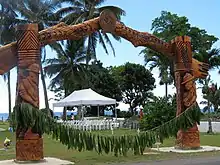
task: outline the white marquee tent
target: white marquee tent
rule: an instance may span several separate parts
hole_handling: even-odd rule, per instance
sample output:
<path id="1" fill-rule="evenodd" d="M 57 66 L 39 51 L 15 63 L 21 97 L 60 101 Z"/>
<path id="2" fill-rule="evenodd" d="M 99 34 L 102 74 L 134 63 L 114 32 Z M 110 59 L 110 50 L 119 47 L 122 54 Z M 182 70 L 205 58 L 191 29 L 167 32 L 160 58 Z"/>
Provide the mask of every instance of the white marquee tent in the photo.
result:
<path id="1" fill-rule="evenodd" d="M 96 106 L 105 105 L 109 105 L 116 104 L 116 100 L 114 99 L 103 96 L 97 93 L 91 89 L 90 88 L 88 89 L 79 90 L 75 91 L 68 96 L 62 100 L 59 101 L 55 103 L 53 103 L 53 107 L 59 107 L 76 106 L 87 106 L 91 105 Z M 99 109 L 98 111 L 98 116 L 99 114 Z"/>
<path id="2" fill-rule="evenodd" d="M 98 106 L 99 105 L 107 105 L 116 104 L 116 100 L 114 99 L 103 96 L 97 93 L 96 92 L 89 88 L 90 89 L 86 89 L 80 90 L 75 91 L 68 96 L 62 100 L 59 101 L 55 103 L 53 103 L 53 107 L 58 107 L 73 106 L 90 105 Z"/>

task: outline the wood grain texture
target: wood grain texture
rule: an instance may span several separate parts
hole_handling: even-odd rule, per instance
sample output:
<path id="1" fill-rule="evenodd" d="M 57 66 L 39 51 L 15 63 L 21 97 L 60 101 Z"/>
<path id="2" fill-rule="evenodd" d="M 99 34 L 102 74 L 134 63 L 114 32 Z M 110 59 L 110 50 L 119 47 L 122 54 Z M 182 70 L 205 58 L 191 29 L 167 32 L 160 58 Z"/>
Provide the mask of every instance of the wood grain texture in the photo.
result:
<path id="1" fill-rule="evenodd" d="M 194 127 L 187 130 L 188 131 L 179 130 L 177 134 L 176 144 L 175 148 L 180 149 L 196 149 L 200 148 L 200 138 L 199 131 L 197 125 L 194 126 Z"/>
<path id="2" fill-rule="evenodd" d="M 180 72 L 175 72 L 175 77 L 176 93 L 177 107 L 176 116 L 178 116 L 183 110 L 183 106 L 182 102 L 183 98 L 182 94 L 183 88 L 182 88 L 183 86 L 181 85 L 182 79 Z"/>
<path id="3" fill-rule="evenodd" d="M 43 153 L 43 139 L 41 138 L 37 139 L 31 140 L 17 140 L 16 143 L 16 160 L 19 161 L 38 161 L 43 159 L 44 158 Z"/>
<path id="4" fill-rule="evenodd" d="M 174 65 L 175 73 L 175 77 L 177 96 L 177 112 L 176 114 L 177 116 L 188 108 L 192 107 L 196 102 L 196 86 L 193 80 L 194 78 L 193 73 L 192 62 L 193 64 L 192 56 L 192 52 L 191 47 L 190 38 L 186 36 L 182 36 L 184 37 L 176 37 L 173 41 L 172 39 L 173 48 L 173 52 L 175 52 Z M 186 131 L 182 130 L 178 130 L 176 141 L 176 146 L 174 147 L 181 149 L 188 149 L 199 148 L 200 146 L 200 139 L 197 124 L 196 124 L 191 128 Z"/>
<path id="5" fill-rule="evenodd" d="M 191 81 L 187 82 L 185 85 L 184 83 L 183 99 L 183 104 L 185 108 L 188 108 L 193 105 L 196 101 L 197 96 L 196 91 L 196 85 L 194 81 Z M 186 73 L 183 78 L 183 81 L 187 81 L 187 80 L 192 78 L 193 77 L 192 74 L 188 73 Z"/>
<path id="6" fill-rule="evenodd" d="M 99 16 L 98 18 L 92 19 L 88 21 L 86 21 L 80 24 L 74 25 L 69 25 L 69 26 L 63 23 L 61 23 L 57 25 L 54 27 L 49 28 L 39 32 L 39 38 L 41 45 L 41 46 L 57 41 L 69 39 L 70 40 L 78 40 L 85 36 L 87 36 L 100 29 L 99 22 Z"/>
<path id="7" fill-rule="evenodd" d="M 39 83 L 40 55 L 40 47 L 38 37 L 38 27 L 39 26 L 35 25 L 35 30 L 29 30 L 27 26 L 21 26 L 25 28 L 24 29 L 23 31 L 21 27 L 17 31 L 17 36 L 18 42 L 17 40 L 18 60 L 17 64 L 18 68 L 18 76 L 17 80 L 18 82 L 17 95 L 17 99 L 20 100 L 19 102 L 25 101 L 37 108 L 39 108 L 39 91 L 38 87 Z M 31 29 L 33 29 L 33 25 L 29 24 L 31 27 Z"/>
<path id="8" fill-rule="evenodd" d="M 3 46 L 0 47 L 0 75 L 1 75 L 7 72 L 13 68 L 17 65 L 17 49 L 16 42 L 13 42 L 13 43 Z"/>
<path id="9" fill-rule="evenodd" d="M 40 60 L 40 47 L 38 35 L 38 24 L 29 24 L 27 25 L 22 25 L 18 27 L 16 32 L 17 40 L 17 68 L 18 72 L 17 83 L 16 104 L 24 102 L 28 103 L 37 108 L 39 108 L 39 82 Z M 16 132 L 16 161 L 22 161 L 41 160 L 43 157 L 43 141 L 40 134 L 36 134 L 32 133 L 31 128 L 27 129 L 18 126 Z"/>
<path id="10" fill-rule="evenodd" d="M 118 35 L 131 42 L 135 47 L 140 46 L 142 46 L 150 48 L 165 55 L 169 56 L 173 56 L 171 44 L 165 42 L 153 35 L 146 32 L 140 32 L 130 28 L 124 25 L 119 22 L 116 22 L 116 30 L 115 28 L 114 34 Z"/>

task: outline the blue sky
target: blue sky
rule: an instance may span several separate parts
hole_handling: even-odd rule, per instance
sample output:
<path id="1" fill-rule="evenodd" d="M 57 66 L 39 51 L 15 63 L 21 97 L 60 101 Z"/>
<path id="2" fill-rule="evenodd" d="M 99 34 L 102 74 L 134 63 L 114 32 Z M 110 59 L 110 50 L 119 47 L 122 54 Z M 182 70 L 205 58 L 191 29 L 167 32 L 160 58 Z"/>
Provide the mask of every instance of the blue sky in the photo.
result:
<path id="1" fill-rule="evenodd" d="M 138 0 L 134 1 L 130 0 L 107 0 L 105 5 L 114 5 L 120 7 L 126 11 L 126 16 L 122 20 L 126 25 L 136 30 L 150 32 L 151 24 L 153 19 L 159 16 L 162 10 L 169 11 L 177 14 L 181 16 L 186 16 L 189 20 L 190 24 L 206 30 L 210 34 L 212 34 L 219 38 L 220 38 L 220 33 L 219 29 L 220 25 L 220 17 L 219 19 L 220 12 L 219 8 L 220 4 L 220 0 L 214 0 L 210 1 L 204 0 L 186 0 L 182 1 L 166 0 L 156 0 L 152 1 L 144 0 Z M 132 62 L 137 63 L 144 64 L 143 56 L 140 56 L 139 53 L 143 48 L 142 47 L 134 48 L 132 44 L 125 40 L 122 40 L 121 43 L 116 41 L 112 41 L 116 51 L 116 57 L 114 57 L 112 53 L 107 56 L 100 45 L 98 45 L 97 50 L 97 55 L 98 59 L 102 61 L 105 66 L 116 65 L 120 65 L 126 62 Z M 4 79 L 0 79 L 0 112 L 8 112 L 8 100 L 7 87 L 3 80 Z M 11 84 L 12 88 L 12 102 L 14 106 L 15 97 L 16 71 L 12 69 L 12 80 Z M 164 86 L 159 86 L 157 80 L 157 87 L 154 91 L 155 95 L 160 96 L 164 96 Z M 210 73 L 214 82 L 220 82 L 220 77 L 216 71 L 211 71 Z M 40 108 L 44 107 L 44 100 L 42 88 L 41 83 L 39 88 L 40 92 Z M 47 51 L 48 57 L 54 57 L 56 52 L 52 52 L 48 49 Z M 197 100 L 199 103 L 202 99 L 202 95 L 200 90 L 197 91 L 198 96 Z M 169 86 L 169 93 L 172 94 L 176 91 L 173 86 Z M 154 69 L 153 73 L 155 78 L 158 79 L 158 71 Z M 49 98 L 53 98 L 53 92 L 48 91 Z M 220 47 L 220 42 L 217 42 L 213 47 Z M 60 111 L 62 109 L 55 109 L 56 111 Z M 50 101 L 50 106 L 52 105 L 52 101 Z M 47 84 L 49 84 L 49 80 L 47 80 Z"/>

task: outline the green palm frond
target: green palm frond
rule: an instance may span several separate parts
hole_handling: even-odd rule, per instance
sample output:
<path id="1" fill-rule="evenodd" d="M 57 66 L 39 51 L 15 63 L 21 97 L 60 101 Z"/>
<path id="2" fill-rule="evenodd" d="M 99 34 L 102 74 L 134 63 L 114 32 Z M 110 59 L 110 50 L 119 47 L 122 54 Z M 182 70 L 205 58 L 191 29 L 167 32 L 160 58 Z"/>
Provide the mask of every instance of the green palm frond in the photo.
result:
<path id="1" fill-rule="evenodd" d="M 70 13 L 80 13 L 81 11 L 81 9 L 77 7 L 73 6 L 70 6 L 62 8 L 57 11 L 56 11 L 55 15 L 59 17 L 63 17 Z"/>
<path id="2" fill-rule="evenodd" d="M 55 50 L 58 55 L 59 57 L 59 55 L 63 56 L 67 56 L 65 50 L 64 52 L 63 48 L 59 42 L 54 42 L 49 44 L 50 47 L 54 52 Z"/>
<path id="3" fill-rule="evenodd" d="M 95 2 L 95 5 L 98 6 L 102 5 L 106 0 L 94 0 L 96 1 L 91 0 L 91 2 Z"/>
<path id="4" fill-rule="evenodd" d="M 83 3 L 84 5 L 84 0 L 52 0 L 52 3 L 57 4 L 59 4 L 59 8 L 60 6 L 61 8 L 64 3 L 70 5 L 78 7 L 83 7 L 84 6 Z"/>
<path id="5" fill-rule="evenodd" d="M 108 53 L 108 52 L 107 48 L 105 44 L 105 42 L 102 36 L 101 32 L 98 32 L 99 38 L 99 42 L 102 46 L 104 49 L 106 53 L 107 55 Z"/>
<path id="6" fill-rule="evenodd" d="M 120 21 L 121 17 L 125 15 L 125 11 L 118 7 L 114 6 L 108 6 L 100 7 L 100 5 L 105 1 L 103 0 L 99 1 L 87 0 L 76 0 L 78 1 L 72 0 L 61 0 L 60 3 L 64 3 L 67 4 L 66 6 L 57 11 L 57 15 L 61 16 L 63 17 L 59 20 L 70 25 L 71 25 L 84 22 L 85 21 L 99 16 L 102 11 L 107 9 L 112 11 Z M 88 57 L 87 62 L 91 60 L 93 55 L 94 60 L 96 57 L 96 53 L 97 39 L 99 42 L 103 47 L 106 53 L 108 54 L 106 43 L 110 46 L 113 52 L 113 53 L 115 57 L 115 51 L 111 42 L 109 38 L 106 34 L 92 34 L 91 36 L 87 37 L 88 43 L 86 46 L 87 48 L 87 53 Z M 113 35 L 112 35 L 114 39 L 120 41 L 120 37 Z M 96 38 L 93 37 L 95 36 Z"/>
<path id="7" fill-rule="evenodd" d="M 112 44 L 112 43 L 107 34 L 103 34 L 105 40 L 108 45 L 109 43 L 109 46 L 111 47 L 114 57 L 115 55 L 115 50 L 113 45 Z"/>
<path id="8" fill-rule="evenodd" d="M 220 53 L 219 56 L 215 56 L 210 59 L 209 62 L 211 68 L 216 69 L 217 68 L 218 69 L 220 65 Z"/>
<path id="9" fill-rule="evenodd" d="M 89 12 L 88 11 L 86 12 L 82 12 L 77 15 L 77 17 L 75 16 L 76 17 L 74 21 L 73 20 L 71 24 L 73 24 L 71 25 L 81 23 L 87 20 L 88 15 L 89 17 Z M 75 15 L 75 14 L 74 13 L 74 15 Z"/>
<path id="10" fill-rule="evenodd" d="M 86 52 L 87 56 L 86 63 L 88 64 L 91 59 L 95 59 L 96 61 L 96 49 L 98 34 L 98 32 L 96 32 L 94 33 L 88 37 L 88 42 L 87 46 L 88 44 L 87 49 L 87 54 Z"/>
<path id="11" fill-rule="evenodd" d="M 117 35 L 113 34 L 111 34 L 114 39 L 120 42 L 121 42 L 121 37 Z"/>
<path id="12" fill-rule="evenodd" d="M 46 65 L 48 66 L 44 67 L 44 70 L 46 74 L 46 76 L 47 74 L 49 78 L 50 76 L 50 78 L 58 73 L 60 73 L 62 70 L 63 69 L 67 67 L 67 65 L 65 64 L 49 64 L 51 65 Z"/>

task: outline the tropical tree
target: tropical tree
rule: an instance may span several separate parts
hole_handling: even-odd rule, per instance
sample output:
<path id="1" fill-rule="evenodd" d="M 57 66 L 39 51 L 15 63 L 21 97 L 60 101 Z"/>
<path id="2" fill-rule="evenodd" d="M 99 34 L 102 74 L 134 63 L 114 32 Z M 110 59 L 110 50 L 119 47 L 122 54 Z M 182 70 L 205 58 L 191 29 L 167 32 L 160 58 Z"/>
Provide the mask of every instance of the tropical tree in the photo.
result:
<path id="1" fill-rule="evenodd" d="M 152 23 L 152 26 L 151 31 L 152 29 L 154 35 L 158 37 L 167 42 L 168 42 L 177 36 L 180 36 L 187 35 L 191 37 L 193 56 L 204 60 L 206 58 L 207 54 L 211 54 L 215 53 L 215 55 L 213 55 L 212 54 L 213 59 L 217 59 L 216 53 L 216 51 L 211 49 L 213 45 L 218 39 L 218 38 L 212 35 L 207 34 L 207 33 L 204 29 L 200 29 L 196 27 L 190 25 L 187 18 L 184 16 L 179 16 L 175 14 L 170 13 L 172 12 L 162 11 L 160 16 L 154 19 Z M 169 83 L 172 82 L 172 78 L 174 78 L 173 69 L 173 65 L 169 58 L 164 56 L 164 55 L 156 52 L 147 48 L 146 48 L 140 53 L 143 53 L 145 57 L 145 61 L 147 64 L 151 64 L 151 68 L 153 68 L 158 67 L 160 72 L 161 81 L 165 81 L 163 79 Z M 214 60 L 216 62 L 212 64 L 215 66 L 215 67 L 219 65 L 218 61 Z"/>
<path id="2" fill-rule="evenodd" d="M 85 79 L 86 77 L 86 67 L 85 63 L 86 59 L 86 49 L 84 46 L 84 39 L 83 39 L 76 41 L 72 41 L 68 40 L 66 43 L 65 48 L 61 47 L 62 46 L 56 48 L 57 54 L 57 58 L 49 59 L 46 60 L 46 65 L 44 68 L 45 72 L 48 77 L 52 79 L 49 86 L 50 89 L 55 92 L 59 99 L 60 99 L 67 96 L 68 95 L 73 91 L 82 87 Z M 63 114 L 63 118 L 65 119 L 66 113 L 66 108 L 64 108 Z"/>
<path id="3" fill-rule="evenodd" d="M 56 14 L 59 17 L 61 17 L 60 21 L 69 24 L 74 24 L 81 23 L 85 21 L 99 16 L 102 11 L 107 9 L 108 10 L 112 11 L 116 16 L 118 20 L 120 20 L 122 15 L 125 15 L 125 11 L 118 7 L 114 6 L 100 6 L 106 1 L 104 0 L 61 0 L 63 1 L 57 0 L 53 0 L 56 2 L 63 2 L 60 4 L 65 4 L 62 8 L 57 11 Z M 97 31 L 90 35 L 91 36 L 85 37 L 88 39 L 84 41 L 89 42 L 85 45 L 87 45 L 87 63 L 92 58 L 96 57 L 96 47 L 98 42 L 101 44 L 107 54 L 108 54 L 108 50 L 106 44 L 110 45 L 110 46 L 115 56 L 115 51 L 113 46 L 109 37 L 106 33 L 101 33 L 101 31 Z M 113 34 L 112 35 L 116 40 L 120 40 L 120 37 L 117 36 Z"/>
<path id="4" fill-rule="evenodd" d="M 119 82 L 114 78 L 110 72 L 111 70 L 108 68 L 103 67 L 103 63 L 102 63 L 98 60 L 99 61 L 94 61 L 89 65 L 87 69 L 88 75 L 88 80 L 87 78 L 88 83 L 87 84 L 87 88 L 91 88 L 93 89 L 100 94 L 105 96 L 107 97 L 114 98 L 118 101 L 122 101 L 121 90 L 119 86 Z"/>
<path id="5" fill-rule="evenodd" d="M 112 67 L 111 72 L 112 75 L 116 78 L 119 83 L 119 86 L 121 90 L 123 98 L 122 101 L 130 106 L 130 110 L 133 116 L 136 107 L 141 105 L 144 106 L 147 100 L 153 96 L 152 90 L 155 88 L 155 84 L 154 86 L 155 81 L 154 76 L 153 78 L 152 73 L 143 66 L 139 64 L 129 63 L 129 62 L 121 66 L 116 67 Z"/>
<path id="6" fill-rule="evenodd" d="M 211 99 L 209 90 L 209 86 L 211 79 L 209 75 L 204 81 L 201 81 L 202 86 L 203 84 L 202 89 L 203 95 L 203 99 L 205 99 L 205 101 L 201 101 L 200 104 L 206 105 L 205 106 L 203 109 L 204 112 L 208 113 L 208 132 L 206 133 L 213 133 L 212 126 L 212 120 L 210 114 L 211 116 L 211 110 L 212 106 L 210 100 Z"/>
<path id="7" fill-rule="evenodd" d="M 211 105 L 212 107 L 213 105 L 214 112 L 219 112 L 220 100 L 220 87 L 219 89 L 216 82 L 216 84 L 212 83 L 211 86 L 209 86 L 205 85 L 202 90 L 203 94 L 203 98 L 209 101 Z"/>
<path id="8" fill-rule="evenodd" d="M 202 62 L 208 63 L 210 67 L 210 70 L 219 69 L 220 61 L 220 49 L 216 48 L 214 48 L 208 51 L 206 51 L 200 52 L 194 55 L 194 59 L 195 58 L 198 60 Z M 220 70 L 219 71 L 220 73 Z"/>
<path id="9" fill-rule="evenodd" d="M 121 89 L 119 85 L 118 79 L 117 79 L 113 76 L 112 76 L 110 68 L 107 68 L 103 67 L 103 62 L 102 64 L 99 60 L 97 61 L 93 61 L 90 66 L 89 64 L 87 67 L 87 76 L 88 76 L 85 82 L 87 82 L 87 85 L 82 88 L 90 88 L 102 95 L 108 97 L 116 99 L 116 101 L 120 101 L 122 100 L 122 96 Z M 113 115 L 114 113 L 114 105 L 110 105 L 106 106 L 99 106 L 100 114 L 104 114 L 104 108 L 105 110 L 108 106 L 108 109 L 113 111 Z M 87 110 L 87 114 L 95 116 L 97 116 L 97 106 L 93 106 L 90 108 L 90 112 L 88 111 Z"/>
<path id="10" fill-rule="evenodd" d="M 149 49 L 143 49 L 140 53 L 146 55 L 144 56 L 145 64 L 146 65 L 148 65 L 151 72 L 154 68 L 158 68 L 159 72 L 159 79 L 160 77 L 159 85 L 164 85 L 165 87 L 165 97 L 168 97 L 168 85 L 171 85 L 173 82 L 173 78 L 170 70 L 172 69 L 171 67 L 172 65 L 170 60 L 165 56 L 161 54 L 156 52 Z M 158 55 L 155 55 L 156 54 Z"/>
<path id="11" fill-rule="evenodd" d="M 215 113 L 217 113 L 219 112 L 220 100 L 220 87 L 218 90 L 217 84 L 212 83 L 210 77 L 210 75 L 206 80 L 202 82 L 203 84 L 202 88 L 203 98 L 206 100 L 199 103 L 202 104 L 206 105 L 205 106 L 203 109 L 203 111 L 208 113 L 208 124 L 209 126 L 208 133 L 213 133 L 212 129 L 212 125 L 211 110 L 213 108 Z M 211 82 L 211 86 L 210 84 Z"/>
<path id="12" fill-rule="evenodd" d="M 8 1 L 0 0 L 0 44 L 3 45 L 7 44 L 15 40 L 14 30 L 13 26 L 14 26 L 17 15 L 13 8 L 15 4 L 13 1 L 9 0 Z M 11 106 L 11 94 L 10 77 L 10 71 L 9 71 L 3 75 L 3 78 L 6 83 L 7 81 L 8 97 L 8 105 L 9 119 L 11 115 L 12 104 Z"/>

